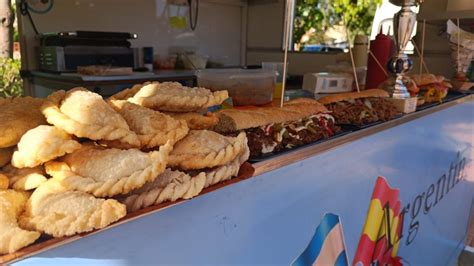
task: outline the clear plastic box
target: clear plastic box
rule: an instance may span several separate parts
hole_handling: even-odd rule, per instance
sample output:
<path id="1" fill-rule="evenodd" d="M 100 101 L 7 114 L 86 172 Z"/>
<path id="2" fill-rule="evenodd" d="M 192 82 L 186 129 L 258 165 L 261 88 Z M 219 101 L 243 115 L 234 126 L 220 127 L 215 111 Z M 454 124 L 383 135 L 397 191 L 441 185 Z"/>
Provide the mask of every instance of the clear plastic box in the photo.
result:
<path id="1" fill-rule="evenodd" d="M 261 105 L 270 103 L 272 100 L 276 82 L 277 72 L 259 69 L 207 69 L 197 71 L 196 74 L 199 87 L 203 87 L 212 90 L 210 91 L 226 90 L 229 92 L 229 96 L 232 97 L 233 104 L 238 106 L 247 105 Z"/>

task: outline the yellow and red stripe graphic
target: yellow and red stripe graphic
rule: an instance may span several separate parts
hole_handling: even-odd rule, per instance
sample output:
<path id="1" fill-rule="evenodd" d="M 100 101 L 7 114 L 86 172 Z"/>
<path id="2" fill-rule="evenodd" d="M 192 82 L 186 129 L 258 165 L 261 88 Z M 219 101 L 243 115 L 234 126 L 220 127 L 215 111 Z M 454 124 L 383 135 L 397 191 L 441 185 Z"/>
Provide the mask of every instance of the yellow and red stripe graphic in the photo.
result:
<path id="1" fill-rule="evenodd" d="M 364 227 L 352 265 L 370 265 L 375 262 L 381 265 L 395 265 L 400 264 L 397 254 L 403 223 L 403 214 L 401 214 L 401 203 L 399 199 L 399 190 L 391 188 L 384 177 L 378 177 L 376 181 Z"/>

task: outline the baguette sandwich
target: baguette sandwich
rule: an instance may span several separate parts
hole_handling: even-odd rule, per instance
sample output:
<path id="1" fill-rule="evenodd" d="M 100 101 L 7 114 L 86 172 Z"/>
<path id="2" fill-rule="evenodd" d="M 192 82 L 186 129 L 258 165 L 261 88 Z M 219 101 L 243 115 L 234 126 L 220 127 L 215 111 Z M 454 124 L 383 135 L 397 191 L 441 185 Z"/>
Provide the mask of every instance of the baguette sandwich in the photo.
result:
<path id="1" fill-rule="evenodd" d="M 443 76 L 436 76 L 432 74 L 416 74 L 411 76 L 412 80 L 414 81 L 416 85 L 419 89 L 418 96 L 423 99 L 424 99 L 425 103 L 440 102 L 447 96 L 448 89 L 453 87 Z"/>
<path id="2" fill-rule="evenodd" d="M 247 135 L 251 158 L 255 158 L 267 153 L 276 152 L 317 141 L 332 136 L 341 129 L 335 126 L 334 119 L 331 115 L 327 114 L 328 110 L 323 105 L 312 99 L 300 98 L 285 103 L 282 108 L 274 107 L 260 107 L 246 110 L 232 109 L 221 110 L 216 113 L 219 121 L 214 130 L 221 133 L 228 134 L 235 134 L 241 131 L 245 131 Z"/>
<path id="3" fill-rule="evenodd" d="M 379 121 L 386 121 L 394 118 L 398 113 L 396 108 L 388 99 L 389 95 L 386 91 L 379 89 L 372 89 L 359 92 L 342 93 L 324 97 L 318 100 L 320 103 L 324 104 L 335 118 L 336 124 L 343 125 L 351 125 L 364 126 Z"/>

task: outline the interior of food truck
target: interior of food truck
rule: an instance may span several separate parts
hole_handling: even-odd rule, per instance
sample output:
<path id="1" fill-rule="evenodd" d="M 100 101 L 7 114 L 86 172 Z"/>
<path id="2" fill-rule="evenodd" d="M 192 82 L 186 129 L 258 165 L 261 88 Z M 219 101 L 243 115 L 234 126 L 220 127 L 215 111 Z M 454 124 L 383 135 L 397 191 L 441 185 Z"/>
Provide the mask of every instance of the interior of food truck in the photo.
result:
<path id="1" fill-rule="evenodd" d="M 38 9 L 45 9 L 42 13 L 28 11 L 29 16 L 18 16 L 18 26 L 21 33 L 22 69 L 33 73 L 23 72 L 41 83 L 44 79 L 42 71 L 60 73 L 64 76 L 77 69 L 50 69 L 46 66 L 37 67 L 40 59 L 36 49 L 41 46 L 38 34 L 55 34 L 80 31 L 122 32 L 132 33 L 138 37 L 129 40 L 131 48 L 152 47 L 154 69 L 174 69 L 177 57 L 186 62 L 177 68 L 186 69 L 195 69 L 192 64 L 184 64 L 191 60 L 198 64 L 211 67 L 259 67 L 264 62 L 283 62 L 284 27 L 285 19 L 285 1 L 201 1 L 199 5 L 193 4 L 191 9 L 187 3 L 172 5 L 173 1 L 162 1 L 141 1 L 134 3 L 127 1 L 114 2 L 113 7 L 109 1 L 61 1 L 38 4 Z M 291 32 L 288 62 L 288 73 L 290 78 L 310 73 L 328 72 L 328 66 L 336 66 L 344 61 L 349 62 L 347 35 L 345 23 L 353 23 L 364 19 L 354 27 L 350 26 L 348 31 L 352 46 L 356 46 L 353 41 L 356 34 L 364 35 L 369 39 L 374 39 L 380 31 L 385 34 L 393 35 L 393 16 L 400 8 L 387 1 L 370 1 L 358 10 L 353 10 L 354 15 L 346 22 L 339 18 L 341 13 L 350 9 L 344 6 L 342 11 L 335 12 L 331 6 L 323 1 L 316 8 L 312 1 L 292 1 L 296 8 L 291 17 Z M 446 6 L 449 1 L 435 0 L 422 5 L 417 18 L 418 25 L 412 35 L 413 41 L 421 49 L 422 43 L 425 64 L 429 65 L 429 72 L 451 78 L 455 71 L 451 61 L 451 51 L 446 35 L 446 20 L 451 19 L 455 24 L 458 18 L 463 29 L 472 30 L 472 13 L 468 11 L 447 11 Z M 411 42 L 408 48 L 413 55 L 414 70 L 419 70 L 420 54 L 415 53 Z M 32 92 L 47 95 L 49 86 L 43 87 L 39 86 L 28 87 Z M 198 14 L 195 30 L 191 30 L 188 15 L 194 12 Z M 135 69 L 143 68 L 144 64 L 140 62 L 129 63 Z M 184 23 L 177 25 L 173 18 L 183 19 Z M 316 17 L 326 12 L 334 14 L 320 18 Z M 189 72 L 183 72 L 175 75 L 189 76 Z M 134 71 L 133 75 L 144 75 Z M 312 19 L 316 22 L 303 22 Z"/>
<path id="2" fill-rule="evenodd" d="M 91 264 L 170 264 L 413 265 L 474 265 L 474 1 L 466 0 L 13 0 L 0 2 L 0 71 L 3 75 L 0 96 L 0 264 L 34 265 Z"/>

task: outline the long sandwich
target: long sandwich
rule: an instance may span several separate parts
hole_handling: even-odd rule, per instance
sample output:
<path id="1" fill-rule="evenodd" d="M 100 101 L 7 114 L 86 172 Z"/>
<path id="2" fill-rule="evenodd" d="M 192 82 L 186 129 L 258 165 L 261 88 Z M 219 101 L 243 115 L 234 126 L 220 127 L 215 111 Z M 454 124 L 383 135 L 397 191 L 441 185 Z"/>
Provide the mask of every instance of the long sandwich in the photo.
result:
<path id="1" fill-rule="evenodd" d="M 282 108 L 274 107 L 261 107 L 243 110 L 239 109 L 230 109 L 222 110 L 216 113 L 219 121 L 213 130 L 225 134 L 235 134 L 241 131 L 245 131 L 247 135 L 251 158 L 256 158 L 269 153 L 282 151 L 330 137 L 337 133 L 341 129 L 335 125 L 335 119 L 329 114 L 327 109 L 323 105 L 312 99 L 300 98 L 285 103 Z"/>
<path id="2" fill-rule="evenodd" d="M 335 94 L 324 97 L 318 100 L 321 103 L 330 111 L 338 125 L 351 125 L 362 126 L 381 121 L 387 121 L 394 118 L 398 113 L 397 109 L 390 101 L 386 99 L 389 95 L 385 90 L 376 89 L 364 90 L 366 91 Z"/>
<path id="3" fill-rule="evenodd" d="M 416 74 L 411 76 L 412 80 L 414 81 L 418 90 L 417 95 L 426 103 L 441 102 L 447 95 L 449 88 L 452 88 L 452 85 L 442 76 L 436 76 L 432 74 Z"/>

